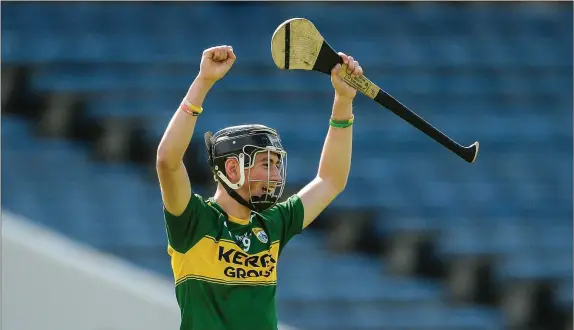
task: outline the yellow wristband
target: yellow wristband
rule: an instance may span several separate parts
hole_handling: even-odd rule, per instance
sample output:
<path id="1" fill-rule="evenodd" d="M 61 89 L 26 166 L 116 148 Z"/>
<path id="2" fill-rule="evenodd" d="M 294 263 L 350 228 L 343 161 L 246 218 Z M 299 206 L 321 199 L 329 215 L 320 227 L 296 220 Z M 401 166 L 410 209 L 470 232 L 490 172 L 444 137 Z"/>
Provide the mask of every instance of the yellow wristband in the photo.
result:
<path id="1" fill-rule="evenodd" d="M 202 107 L 198 107 L 192 104 L 186 100 L 184 99 L 180 107 L 182 110 L 191 115 L 196 116 L 197 116 L 203 112 L 203 108 Z"/>

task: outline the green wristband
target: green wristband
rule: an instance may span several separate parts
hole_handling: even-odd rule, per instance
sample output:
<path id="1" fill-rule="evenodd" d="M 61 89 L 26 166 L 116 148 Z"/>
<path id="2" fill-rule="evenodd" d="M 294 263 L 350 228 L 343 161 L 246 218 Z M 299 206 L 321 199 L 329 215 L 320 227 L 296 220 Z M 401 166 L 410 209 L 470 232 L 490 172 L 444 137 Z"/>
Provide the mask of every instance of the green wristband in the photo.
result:
<path id="1" fill-rule="evenodd" d="M 346 128 L 354 124 L 354 114 L 350 119 L 346 120 L 334 120 L 332 117 L 330 120 L 329 125 L 336 128 Z"/>

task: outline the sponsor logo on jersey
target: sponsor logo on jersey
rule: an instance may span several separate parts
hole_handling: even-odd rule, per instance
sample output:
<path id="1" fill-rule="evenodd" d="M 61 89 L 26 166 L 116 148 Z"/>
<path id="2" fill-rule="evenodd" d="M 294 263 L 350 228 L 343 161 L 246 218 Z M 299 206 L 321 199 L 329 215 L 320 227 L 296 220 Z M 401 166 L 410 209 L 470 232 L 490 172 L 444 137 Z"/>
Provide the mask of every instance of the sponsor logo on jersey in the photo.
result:
<path id="1" fill-rule="evenodd" d="M 267 243 L 268 241 L 268 237 L 267 235 L 262 228 L 256 227 L 257 228 L 253 228 L 252 231 L 254 234 L 258 239 L 260 241 L 263 243 Z"/>
<path id="2" fill-rule="evenodd" d="M 272 242 L 269 248 L 257 253 L 246 253 L 233 241 L 224 239 L 216 240 L 215 238 L 206 236 L 199 241 L 186 253 L 182 254 L 170 249 L 170 253 L 172 257 L 172 267 L 175 275 L 176 285 L 188 279 L 193 279 L 231 285 L 241 284 L 252 285 L 275 285 L 277 277 L 276 267 L 279 249 L 279 241 Z M 266 234 L 261 230 L 254 235 L 261 239 L 269 240 Z"/>
<path id="3" fill-rule="evenodd" d="M 218 260 L 227 264 L 232 264 L 223 270 L 225 276 L 231 278 L 245 279 L 250 278 L 259 278 L 261 277 L 266 278 L 270 277 L 275 269 L 276 261 L 271 254 L 267 253 L 256 255 L 249 255 L 238 250 L 231 248 L 227 249 L 223 246 L 219 246 Z"/>

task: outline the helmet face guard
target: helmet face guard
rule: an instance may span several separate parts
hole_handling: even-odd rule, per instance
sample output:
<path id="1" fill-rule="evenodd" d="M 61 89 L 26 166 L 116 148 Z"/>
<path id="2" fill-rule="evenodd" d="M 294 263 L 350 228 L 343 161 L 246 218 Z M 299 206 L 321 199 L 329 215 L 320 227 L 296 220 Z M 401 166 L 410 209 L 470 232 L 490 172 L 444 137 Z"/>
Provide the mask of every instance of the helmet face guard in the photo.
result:
<path id="1" fill-rule="evenodd" d="M 224 129 L 213 135 L 209 132 L 205 134 L 205 141 L 208 153 L 208 161 L 214 175 L 215 181 L 221 183 L 231 197 L 241 204 L 256 212 L 261 212 L 274 206 L 282 195 L 286 181 L 286 175 L 287 155 L 281 144 L 280 138 L 275 130 L 262 125 L 242 125 Z M 263 179 L 251 179 L 251 170 L 255 165 L 256 156 L 263 153 L 269 160 L 269 165 L 273 154 L 278 157 L 277 165 L 279 173 L 279 180 L 271 180 L 271 165 L 267 169 L 267 176 Z M 225 161 L 230 158 L 236 159 L 240 167 L 240 180 L 236 183 L 230 182 L 225 173 Z M 261 183 L 263 187 L 263 194 L 254 197 L 251 188 L 251 183 Z M 235 190 L 241 188 L 244 184 L 248 184 L 249 197 L 247 201 L 240 196 Z M 248 170 L 246 175 L 244 169 Z"/>
<path id="2" fill-rule="evenodd" d="M 285 185 L 287 159 L 286 158 L 286 152 L 282 150 L 280 151 L 273 151 L 268 148 L 264 150 L 259 150 L 254 152 L 251 157 L 251 164 L 249 168 L 248 177 L 249 198 L 249 202 L 254 205 L 256 211 L 264 210 L 273 206 L 277 203 L 283 192 Z M 266 178 L 261 180 L 251 179 L 251 170 L 255 164 L 255 161 L 257 154 L 264 154 L 269 160 L 272 158 L 271 154 L 276 154 L 278 157 L 278 163 L 277 163 L 279 174 L 279 180 L 271 180 L 271 172 L 272 166 L 270 161 L 267 170 Z M 251 189 L 251 182 L 261 182 L 264 187 L 264 193 L 258 196 L 253 196 Z M 241 173 L 242 177 L 245 173 Z"/>

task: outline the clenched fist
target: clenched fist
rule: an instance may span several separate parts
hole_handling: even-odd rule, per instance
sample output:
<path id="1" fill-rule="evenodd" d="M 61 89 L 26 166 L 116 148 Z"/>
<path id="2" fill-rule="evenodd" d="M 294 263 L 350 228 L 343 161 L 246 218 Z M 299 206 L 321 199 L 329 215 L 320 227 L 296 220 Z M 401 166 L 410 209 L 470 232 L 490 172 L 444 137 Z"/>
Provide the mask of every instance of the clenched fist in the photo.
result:
<path id="1" fill-rule="evenodd" d="M 230 69 L 235 61 L 236 57 L 231 46 L 223 45 L 225 46 L 218 46 L 209 48 L 203 51 L 200 67 L 199 75 L 202 79 L 215 82 L 223 78 Z"/>

